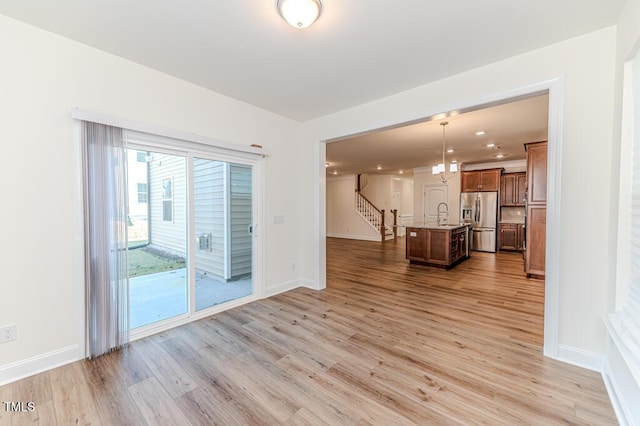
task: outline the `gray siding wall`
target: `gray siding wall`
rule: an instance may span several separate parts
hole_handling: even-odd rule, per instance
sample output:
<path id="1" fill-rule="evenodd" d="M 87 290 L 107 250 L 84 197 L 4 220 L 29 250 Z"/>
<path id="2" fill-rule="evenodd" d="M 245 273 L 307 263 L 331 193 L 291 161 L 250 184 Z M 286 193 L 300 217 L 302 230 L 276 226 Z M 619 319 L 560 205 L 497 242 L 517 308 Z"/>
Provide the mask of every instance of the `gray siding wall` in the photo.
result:
<path id="1" fill-rule="evenodd" d="M 194 209 L 195 221 L 194 228 L 196 237 L 212 234 L 211 250 L 199 250 L 196 245 L 195 258 L 195 264 L 196 270 L 221 279 L 226 278 L 224 257 L 225 253 L 225 177 L 227 164 L 223 162 L 194 158 Z"/>
<path id="2" fill-rule="evenodd" d="M 247 231 L 252 222 L 252 167 L 235 164 L 230 164 L 230 177 L 231 181 L 230 194 L 230 234 L 231 238 L 230 245 L 230 262 L 231 278 L 252 273 L 252 237 Z"/>
<path id="3" fill-rule="evenodd" d="M 151 246 L 181 256 L 186 256 L 187 221 L 186 196 L 186 158 L 172 155 L 152 153 L 152 160 L 149 165 L 149 185 L 150 219 L 149 225 Z M 163 221 L 163 180 L 173 178 L 173 221 Z"/>
<path id="4" fill-rule="evenodd" d="M 212 234 L 211 250 L 195 250 L 195 265 L 197 270 L 222 279 L 231 279 L 252 273 L 252 237 L 247 231 L 252 222 L 252 168 L 248 166 L 220 162 L 202 159 L 194 159 L 194 210 L 195 220 L 194 229 L 196 237 Z M 187 232 L 186 159 L 182 157 L 153 153 L 153 161 L 149 164 L 150 238 L 152 247 L 182 256 L 186 256 Z M 163 179 L 173 178 L 173 221 L 163 221 Z M 228 208 L 228 223 L 225 223 L 225 212 Z M 225 261 L 225 248 L 226 246 L 229 258 Z"/>

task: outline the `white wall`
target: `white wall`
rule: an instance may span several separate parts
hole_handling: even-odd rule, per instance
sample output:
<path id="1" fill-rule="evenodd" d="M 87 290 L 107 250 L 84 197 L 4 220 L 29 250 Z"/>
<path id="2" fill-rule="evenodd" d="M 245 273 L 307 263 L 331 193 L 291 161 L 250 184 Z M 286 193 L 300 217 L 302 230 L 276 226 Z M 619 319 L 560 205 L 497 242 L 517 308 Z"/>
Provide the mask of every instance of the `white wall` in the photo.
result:
<path id="1" fill-rule="evenodd" d="M 345 175 L 338 177 L 329 177 L 327 180 L 327 210 L 326 221 L 327 235 L 334 237 L 376 241 L 381 241 L 380 232 L 374 229 L 355 209 L 355 201 L 356 175 Z"/>
<path id="2" fill-rule="evenodd" d="M 388 175 L 380 175 L 368 174 L 368 185 L 360 191 L 361 193 L 380 210 L 384 209 L 388 213 L 391 209 L 392 185 L 392 176 Z"/>
<path id="3" fill-rule="evenodd" d="M 564 357 L 574 357 L 595 365 L 604 351 L 605 333 L 601 318 L 607 311 L 608 280 L 611 267 L 609 239 L 612 231 L 610 206 L 606 198 L 611 186 L 611 157 L 618 142 L 612 139 L 615 65 L 616 27 L 610 27 L 514 57 L 306 123 L 301 130 L 305 151 L 301 163 L 314 164 L 301 178 L 307 189 L 301 203 L 315 208 L 314 214 L 305 217 L 303 232 L 305 244 L 305 278 L 319 287 L 324 286 L 324 174 L 325 150 L 320 141 L 336 138 L 419 119 L 443 112 L 473 106 L 524 91 L 545 81 L 559 79 L 560 110 L 556 117 L 561 119 L 560 139 L 564 148 L 558 159 L 561 173 L 557 189 L 561 195 L 558 243 L 559 283 L 560 291 L 558 341 Z"/>
<path id="4" fill-rule="evenodd" d="M 412 179 L 395 175 L 378 175 L 368 174 L 368 185 L 360 192 L 380 210 L 385 209 L 386 224 L 391 225 L 393 222 L 393 217 L 392 210 L 397 208 L 399 216 L 403 214 L 413 214 L 413 202 L 414 196 L 413 192 Z M 394 192 L 400 197 L 394 200 Z M 400 231 L 399 235 L 403 234 Z"/>
<path id="5" fill-rule="evenodd" d="M 265 277 L 267 294 L 300 284 L 301 242 L 301 218 L 310 213 L 301 202 L 299 180 L 290 178 L 292 165 L 310 164 L 311 158 L 301 162 L 301 147 L 296 142 L 300 124 L 139 65 L 0 15 L 0 52 L 2 56 L 0 87 L 0 136 L 5 152 L 13 161 L 4 161 L 0 174 L 4 186 L 0 222 L 2 241 L 0 252 L 0 325 L 16 324 L 18 340 L 0 346 L 0 383 L 51 365 L 75 359 L 83 352 L 83 252 L 79 125 L 70 115 L 75 107 L 245 145 L 262 144 L 272 154 L 266 160 L 266 222 L 258 229 L 266 240 Z M 284 215 L 284 224 L 273 225 L 273 215 Z"/>
<path id="6" fill-rule="evenodd" d="M 414 180 L 407 178 L 403 178 L 402 183 L 402 199 L 401 208 L 398 214 L 405 215 L 413 215 L 415 194 L 414 196 Z"/>

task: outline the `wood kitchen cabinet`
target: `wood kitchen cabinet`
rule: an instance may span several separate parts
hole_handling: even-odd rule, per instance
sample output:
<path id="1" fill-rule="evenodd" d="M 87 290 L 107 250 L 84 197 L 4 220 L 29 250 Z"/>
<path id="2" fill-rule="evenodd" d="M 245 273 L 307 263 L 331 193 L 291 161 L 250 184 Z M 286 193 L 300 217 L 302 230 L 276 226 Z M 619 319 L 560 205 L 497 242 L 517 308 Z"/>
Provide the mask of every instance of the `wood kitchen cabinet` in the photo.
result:
<path id="1" fill-rule="evenodd" d="M 462 259 L 467 258 L 468 248 L 468 243 L 467 238 L 468 232 L 467 227 L 463 227 L 455 230 L 451 232 L 450 245 L 450 263 L 455 263 Z"/>
<path id="2" fill-rule="evenodd" d="M 526 173 L 507 173 L 502 175 L 501 179 L 500 200 L 500 206 L 525 206 L 525 201 L 527 182 Z"/>
<path id="3" fill-rule="evenodd" d="M 461 191 L 464 192 L 495 191 L 499 191 L 500 187 L 500 177 L 502 169 L 486 169 L 488 170 L 466 171 L 462 172 L 461 179 Z"/>
<path id="4" fill-rule="evenodd" d="M 406 235 L 406 258 L 412 261 L 427 261 L 427 228 L 407 228 Z"/>
<path id="5" fill-rule="evenodd" d="M 546 206 L 533 206 L 529 205 L 527 209 L 526 244 L 525 259 L 525 271 L 528 276 L 539 278 L 544 277 L 545 273 L 546 230 Z"/>
<path id="6" fill-rule="evenodd" d="M 411 264 L 418 264 L 446 268 L 450 268 L 466 258 L 468 253 L 467 226 L 453 229 L 445 229 L 435 226 L 431 228 L 416 228 L 408 227 L 406 235 L 406 258 L 409 259 Z"/>
<path id="7" fill-rule="evenodd" d="M 518 251 L 522 251 L 524 242 L 524 224 L 507 223 L 509 224 L 500 223 L 499 227 L 498 244 L 499 250 Z"/>
<path id="8" fill-rule="evenodd" d="M 528 277 L 544 278 L 545 272 L 546 230 L 547 172 L 547 141 L 525 144 L 525 149 L 527 153 L 527 199 L 525 237 L 525 272 Z"/>
<path id="9" fill-rule="evenodd" d="M 523 224 L 518 224 L 518 251 L 522 252 L 525 248 L 525 225 Z"/>
<path id="10" fill-rule="evenodd" d="M 450 258 L 449 254 L 450 250 L 451 232 L 447 230 L 427 230 L 427 253 L 426 262 L 437 265 L 447 266 L 450 262 Z"/>
<path id="11" fill-rule="evenodd" d="M 546 204 L 547 198 L 547 141 L 525 144 L 525 148 L 527 155 L 527 178 L 528 204 Z"/>

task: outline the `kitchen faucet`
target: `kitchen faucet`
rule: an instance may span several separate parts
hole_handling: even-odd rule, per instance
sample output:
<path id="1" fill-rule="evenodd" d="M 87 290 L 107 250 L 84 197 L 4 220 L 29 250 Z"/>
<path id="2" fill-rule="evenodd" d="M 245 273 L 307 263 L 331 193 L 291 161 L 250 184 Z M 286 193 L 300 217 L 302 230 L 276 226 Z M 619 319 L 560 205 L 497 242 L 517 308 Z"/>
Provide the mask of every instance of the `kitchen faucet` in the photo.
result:
<path id="1" fill-rule="evenodd" d="M 448 211 L 448 207 L 447 203 L 443 202 L 440 202 L 437 207 L 437 225 L 440 226 L 441 226 L 441 210 L 440 208 L 443 204 L 445 208 L 445 211 L 442 213 L 446 213 L 445 219 L 446 218 L 448 219 L 449 212 Z"/>

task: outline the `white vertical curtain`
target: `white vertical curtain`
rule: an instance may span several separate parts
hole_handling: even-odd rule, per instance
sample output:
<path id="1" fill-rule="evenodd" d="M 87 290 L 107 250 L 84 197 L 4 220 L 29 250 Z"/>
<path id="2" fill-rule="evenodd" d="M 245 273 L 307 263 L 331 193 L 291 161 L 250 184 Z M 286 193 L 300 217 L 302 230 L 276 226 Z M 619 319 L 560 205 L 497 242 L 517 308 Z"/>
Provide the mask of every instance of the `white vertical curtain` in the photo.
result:
<path id="1" fill-rule="evenodd" d="M 120 348 L 129 342 L 129 296 L 127 233 L 127 160 L 122 129 L 82 120 L 83 170 L 84 180 L 85 254 L 86 320 L 87 357 L 93 358 Z"/>
<path id="2" fill-rule="evenodd" d="M 619 322 L 619 332 L 622 339 L 635 356 L 636 371 L 640 372 L 640 52 L 635 55 L 632 66 L 632 88 L 633 122 L 632 126 L 633 148 L 633 174 L 631 208 L 632 225 L 631 242 L 631 277 L 628 287 L 626 297 L 621 310 L 618 314 Z M 640 381 L 640 376 L 635 379 Z"/>

